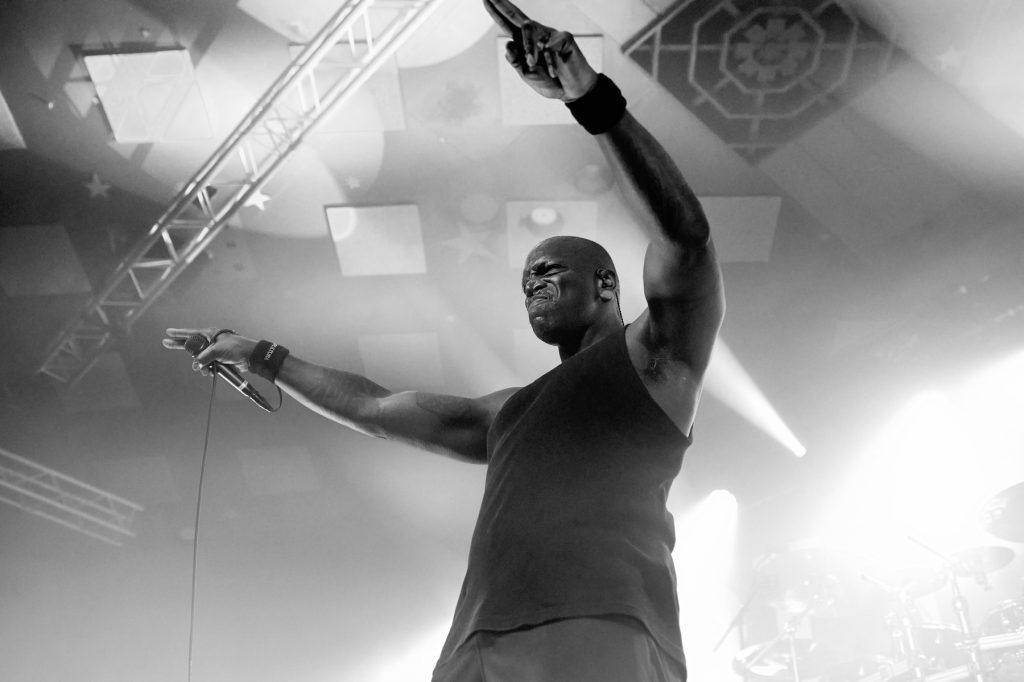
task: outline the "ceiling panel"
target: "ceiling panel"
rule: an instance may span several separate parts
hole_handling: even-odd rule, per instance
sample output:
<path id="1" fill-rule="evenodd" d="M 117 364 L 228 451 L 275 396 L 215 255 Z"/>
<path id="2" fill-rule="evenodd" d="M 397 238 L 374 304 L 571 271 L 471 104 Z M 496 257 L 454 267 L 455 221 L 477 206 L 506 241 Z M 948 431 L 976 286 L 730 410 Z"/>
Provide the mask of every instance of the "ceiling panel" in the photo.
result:
<path id="1" fill-rule="evenodd" d="M 416 205 L 389 206 L 327 207 L 326 212 L 330 234 L 334 242 L 343 275 L 349 277 L 376 275 L 419 274 L 427 271 L 419 209 Z"/>
<path id="2" fill-rule="evenodd" d="M 203 94 L 196 79 L 189 51 L 181 49 L 141 52 L 85 55 L 83 59 L 96 90 L 115 140 L 122 143 L 146 143 L 170 140 L 193 140 L 210 138 L 212 130 Z"/>

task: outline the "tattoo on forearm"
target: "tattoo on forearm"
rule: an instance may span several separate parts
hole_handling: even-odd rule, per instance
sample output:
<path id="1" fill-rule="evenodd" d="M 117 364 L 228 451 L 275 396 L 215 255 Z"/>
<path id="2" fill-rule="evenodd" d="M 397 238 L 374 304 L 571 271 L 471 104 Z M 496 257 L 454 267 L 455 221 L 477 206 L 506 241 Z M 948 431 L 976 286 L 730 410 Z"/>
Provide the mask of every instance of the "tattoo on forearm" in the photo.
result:
<path id="1" fill-rule="evenodd" d="M 366 397 L 379 397 L 387 394 L 387 390 L 368 379 L 359 375 L 339 370 L 331 370 L 320 368 L 312 368 L 304 381 L 309 385 L 308 398 L 313 404 L 340 416 L 351 418 L 356 415 L 358 405 L 363 405 Z"/>

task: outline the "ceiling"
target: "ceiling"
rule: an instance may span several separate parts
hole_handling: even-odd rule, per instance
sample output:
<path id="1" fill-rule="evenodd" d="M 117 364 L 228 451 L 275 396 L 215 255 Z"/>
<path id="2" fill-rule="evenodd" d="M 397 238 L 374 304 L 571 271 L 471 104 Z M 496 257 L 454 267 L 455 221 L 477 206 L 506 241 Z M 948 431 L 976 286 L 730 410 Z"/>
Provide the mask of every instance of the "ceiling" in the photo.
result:
<path id="1" fill-rule="evenodd" d="M 118 548 L 10 505 L 0 506 L 0 677 L 9 680 L 179 680 L 187 677 L 190 631 L 194 680 L 426 680 L 457 595 L 485 471 L 359 436 L 308 413 L 291 400 L 270 417 L 220 384 L 208 419 L 211 386 L 159 343 L 166 326 L 225 327 L 281 342 L 302 358 L 366 374 L 385 386 L 474 395 L 529 381 L 558 359 L 531 336 L 518 296 L 519 262 L 533 241 L 559 230 L 592 236 L 611 248 L 625 283 L 625 316 L 639 314 L 643 228 L 620 195 L 596 145 L 553 103 L 530 98 L 500 59 L 501 42 L 476 0 L 448 0 L 380 72 L 299 147 L 211 245 L 77 384 L 69 388 L 37 372 L 49 346 L 337 4 L 312 0 L 270 1 L 9 0 L 0 6 L 0 449 L 140 505 L 131 536 Z M 939 561 L 905 536 L 909 533 L 946 554 L 977 545 L 1021 546 L 985 533 L 975 513 L 981 503 L 1024 477 L 1020 419 L 1024 310 L 1024 6 L 1005 0 L 828 0 L 821 2 L 522 0 L 525 12 L 577 34 L 591 59 L 620 84 L 635 114 L 663 143 L 707 206 L 723 259 L 729 309 L 690 450 L 669 504 L 677 517 L 684 640 L 701 680 L 738 679 L 729 666 L 740 640 L 710 651 L 748 591 L 757 557 L 810 543 L 880 551 L 879 527 L 899 536 L 884 570 Z M 701 535 L 688 523 L 715 489 L 731 490 L 739 504 L 732 568 L 713 577 L 700 572 Z M 1003 599 L 1022 598 L 1023 559 L 992 572 L 993 590 L 965 585 L 976 620 Z M 777 609 L 755 598 L 747 640 L 770 638 Z M 853 610 L 837 614 L 831 630 L 885 628 Z M 935 619 L 952 623 L 947 590 L 922 600 Z M 704 587 L 715 587 L 717 610 L 686 608 Z M 823 617 L 800 624 L 802 636 L 829 638 Z M 801 459 L 786 450 L 787 432 L 808 449 Z"/>

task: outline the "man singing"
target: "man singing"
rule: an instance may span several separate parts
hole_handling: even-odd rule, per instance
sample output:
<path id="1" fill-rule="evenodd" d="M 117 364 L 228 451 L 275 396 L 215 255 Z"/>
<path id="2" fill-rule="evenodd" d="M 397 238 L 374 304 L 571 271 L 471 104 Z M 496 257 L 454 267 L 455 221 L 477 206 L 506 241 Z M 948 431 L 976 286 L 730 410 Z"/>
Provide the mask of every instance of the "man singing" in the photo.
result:
<path id="1" fill-rule="evenodd" d="M 189 336 L 200 333 L 213 342 L 195 357 L 192 368 L 208 374 L 211 363 L 229 364 L 272 380 L 308 408 L 353 429 L 488 467 L 483 497 L 470 548 L 467 570 L 450 631 L 433 674 L 433 682 L 683 682 L 686 678 L 673 562 L 674 524 L 665 502 L 688 446 L 705 372 L 725 308 L 720 271 L 702 207 L 665 150 L 628 111 L 618 87 L 590 66 L 570 34 L 536 23 L 507 0 L 484 0 L 485 7 L 511 39 L 505 52 L 509 64 L 539 95 L 564 102 L 578 122 L 593 135 L 644 214 L 650 241 L 643 266 L 643 286 L 648 308 L 626 326 L 619 308 L 619 282 L 610 255 L 598 244 L 578 237 L 560 236 L 541 241 L 526 258 L 521 283 L 528 319 L 538 339 L 558 347 L 561 364 L 524 388 L 509 388 L 476 399 L 387 389 L 362 376 L 305 362 L 279 345 L 217 330 L 167 329 L 166 348 L 183 348 Z"/>

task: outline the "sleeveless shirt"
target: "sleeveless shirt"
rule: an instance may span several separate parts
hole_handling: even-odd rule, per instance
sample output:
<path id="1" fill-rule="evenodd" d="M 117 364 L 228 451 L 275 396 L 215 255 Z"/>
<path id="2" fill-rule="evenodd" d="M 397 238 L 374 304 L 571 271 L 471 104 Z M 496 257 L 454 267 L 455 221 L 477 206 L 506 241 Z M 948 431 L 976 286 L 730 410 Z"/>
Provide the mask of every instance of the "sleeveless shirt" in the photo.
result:
<path id="1" fill-rule="evenodd" d="M 608 335 L 511 396 L 496 416 L 487 435 L 488 467 L 482 501 L 471 543 L 467 570 L 441 663 L 477 630 L 508 630 L 561 618 L 621 614 L 639 619 L 665 651 L 685 664 L 680 638 L 675 573 L 671 554 L 675 539 L 673 518 L 666 506 L 668 493 L 690 441 L 651 397 L 630 361 L 623 331 Z"/>

